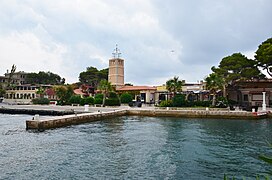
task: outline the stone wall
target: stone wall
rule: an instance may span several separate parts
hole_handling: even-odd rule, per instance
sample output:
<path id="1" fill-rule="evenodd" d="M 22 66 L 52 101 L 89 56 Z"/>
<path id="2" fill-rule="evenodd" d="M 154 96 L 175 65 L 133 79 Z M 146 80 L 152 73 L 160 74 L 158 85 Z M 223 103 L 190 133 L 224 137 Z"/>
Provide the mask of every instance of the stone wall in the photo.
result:
<path id="1" fill-rule="evenodd" d="M 200 110 L 128 110 L 127 114 L 129 115 L 148 116 L 168 117 L 180 117 L 199 118 L 210 118 L 229 119 L 254 119 L 263 118 L 266 116 L 257 116 L 257 115 L 250 112 L 240 111 L 220 111 Z"/>

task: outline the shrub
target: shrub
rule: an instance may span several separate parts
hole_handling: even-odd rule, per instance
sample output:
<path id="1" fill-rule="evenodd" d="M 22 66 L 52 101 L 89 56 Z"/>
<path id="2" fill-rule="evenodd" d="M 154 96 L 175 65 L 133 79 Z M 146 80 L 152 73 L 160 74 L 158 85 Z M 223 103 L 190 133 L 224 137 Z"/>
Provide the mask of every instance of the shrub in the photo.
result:
<path id="1" fill-rule="evenodd" d="M 128 93 L 123 93 L 120 97 L 120 98 L 121 103 L 128 103 L 132 101 L 133 99 L 132 95 Z"/>
<path id="2" fill-rule="evenodd" d="M 174 96 L 173 101 L 173 106 L 176 107 L 182 107 L 186 106 L 185 95 L 182 94 L 178 94 Z"/>
<path id="3" fill-rule="evenodd" d="M 119 98 L 109 98 L 105 100 L 105 105 L 108 106 L 120 106 L 120 102 Z"/>
<path id="4" fill-rule="evenodd" d="M 32 99 L 32 103 L 34 104 L 38 104 L 45 105 L 43 104 L 48 105 L 50 102 L 50 100 L 46 98 L 34 98 L 36 99 Z"/>
<path id="5" fill-rule="evenodd" d="M 195 101 L 194 104 L 194 106 L 201 107 L 210 107 L 211 103 L 211 101 Z"/>
<path id="6" fill-rule="evenodd" d="M 172 107 L 173 105 L 172 100 L 163 100 L 165 101 L 161 101 L 159 105 L 161 107 Z"/>
<path id="7" fill-rule="evenodd" d="M 109 94 L 109 98 L 119 98 L 117 94 L 114 92 L 110 92 Z"/>
<path id="8" fill-rule="evenodd" d="M 109 98 L 105 99 L 105 106 L 120 106 L 120 100 L 118 95 L 114 92 L 110 92 L 109 94 Z M 103 98 L 103 96 L 101 97 Z M 101 100 L 103 101 L 103 99 Z M 102 105 L 102 102 L 101 103 Z"/>
<path id="9" fill-rule="evenodd" d="M 102 94 L 96 94 L 95 97 L 95 99 L 99 98 L 97 99 L 103 99 L 104 95 Z"/>
<path id="10" fill-rule="evenodd" d="M 103 104 L 103 99 L 104 95 L 102 94 L 96 94 L 94 98 L 94 104 Z"/>
<path id="11" fill-rule="evenodd" d="M 94 104 L 102 104 L 103 103 L 103 99 L 101 98 L 95 98 L 94 100 Z"/>
<path id="12" fill-rule="evenodd" d="M 82 99 L 81 96 L 77 95 L 75 95 L 71 96 L 71 98 L 69 99 L 69 103 L 72 104 L 80 104 Z"/>
<path id="13" fill-rule="evenodd" d="M 83 98 L 81 99 L 79 104 L 82 106 L 84 106 L 86 104 L 85 100 L 87 99 Z"/>
<path id="14" fill-rule="evenodd" d="M 94 103 L 94 98 L 92 97 L 88 97 L 86 98 L 85 99 L 85 104 L 93 105 Z"/>

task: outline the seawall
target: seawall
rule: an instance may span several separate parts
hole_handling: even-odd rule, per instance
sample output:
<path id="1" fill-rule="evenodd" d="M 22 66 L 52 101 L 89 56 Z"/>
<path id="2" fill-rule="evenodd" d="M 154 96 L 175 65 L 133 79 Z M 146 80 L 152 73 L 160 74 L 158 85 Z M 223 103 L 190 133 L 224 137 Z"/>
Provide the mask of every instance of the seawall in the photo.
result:
<path id="1" fill-rule="evenodd" d="M 220 111 L 200 110 L 138 110 L 140 109 L 134 110 L 132 109 L 127 111 L 127 115 L 147 116 L 164 117 L 178 117 L 197 118 L 211 118 L 230 119 L 255 119 L 266 118 L 268 117 L 267 113 L 255 113 L 243 111 Z"/>
<path id="2" fill-rule="evenodd" d="M 8 108 L 0 108 L 0 113 L 7 114 L 23 114 L 36 115 L 34 114 L 44 115 L 57 116 L 61 116 L 65 115 L 74 114 L 74 111 L 70 110 L 61 111 L 53 110 L 46 110 L 42 109 L 44 110 L 34 109 L 24 109 Z"/>
<path id="3" fill-rule="evenodd" d="M 198 110 L 155 110 L 133 109 L 127 110 L 117 110 L 106 112 L 87 113 L 79 114 L 67 115 L 59 117 L 53 117 L 48 119 L 42 120 L 26 120 L 26 129 L 35 129 L 41 131 L 47 129 L 56 128 L 85 123 L 95 121 L 101 120 L 107 118 L 128 115 L 144 116 L 167 117 L 175 117 L 198 118 L 207 118 L 230 119 L 255 119 L 268 118 L 268 113 L 256 113 L 241 111 L 220 111 Z"/>

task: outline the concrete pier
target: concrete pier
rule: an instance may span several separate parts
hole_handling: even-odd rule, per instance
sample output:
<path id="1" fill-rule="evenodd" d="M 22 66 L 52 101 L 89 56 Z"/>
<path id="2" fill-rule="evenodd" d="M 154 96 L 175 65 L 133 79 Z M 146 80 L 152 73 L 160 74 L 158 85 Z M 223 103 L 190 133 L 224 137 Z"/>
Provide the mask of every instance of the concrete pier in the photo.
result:
<path id="1" fill-rule="evenodd" d="M 72 125 L 80 124 L 95 121 L 100 120 L 104 118 L 108 118 L 112 117 L 121 116 L 126 114 L 126 110 L 117 110 L 115 111 L 105 112 L 87 113 L 70 115 L 66 115 L 61 117 L 53 117 L 48 119 L 40 120 L 27 120 L 26 123 L 26 128 L 27 130 L 31 129 L 35 129 L 41 131 L 48 129 L 63 127 L 67 126 Z"/>

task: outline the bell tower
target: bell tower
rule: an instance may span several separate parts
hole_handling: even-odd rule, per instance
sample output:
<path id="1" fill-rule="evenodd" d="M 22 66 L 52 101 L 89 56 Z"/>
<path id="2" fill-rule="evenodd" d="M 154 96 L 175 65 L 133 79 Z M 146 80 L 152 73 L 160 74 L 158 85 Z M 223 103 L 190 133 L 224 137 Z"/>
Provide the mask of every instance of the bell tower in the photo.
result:
<path id="1" fill-rule="evenodd" d="M 121 53 L 119 49 L 118 50 L 118 46 L 116 43 L 116 49 L 115 47 L 113 54 L 113 58 L 109 60 L 109 70 L 108 81 L 112 83 L 110 84 L 116 87 L 116 88 L 120 88 L 120 87 L 124 86 L 124 59 L 121 59 L 120 57 Z"/>

